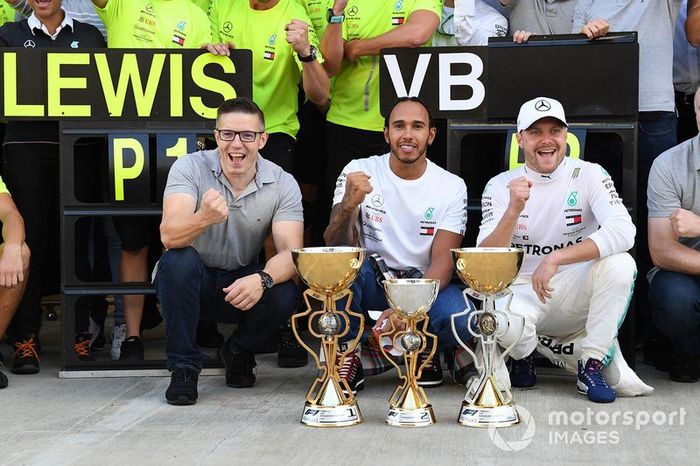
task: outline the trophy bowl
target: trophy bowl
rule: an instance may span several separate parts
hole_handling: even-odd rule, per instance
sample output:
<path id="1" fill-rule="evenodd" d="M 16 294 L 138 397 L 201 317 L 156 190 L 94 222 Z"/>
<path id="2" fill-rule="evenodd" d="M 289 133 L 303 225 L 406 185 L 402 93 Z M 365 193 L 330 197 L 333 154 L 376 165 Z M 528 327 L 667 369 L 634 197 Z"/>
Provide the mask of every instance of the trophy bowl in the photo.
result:
<path id="1" fill-rule="evenodd" d="M 471 248 L 460 248 L 451 250 L 456 270 L 460 278 L 471 290 L 484 295 L 495 295 L 507 289 L 517 277 L 523 262 L 524 250 L 520 248 L 484 248 L 475 247 Z"/>
<path id="2" fill-rule="evenodd" d="M 292 249 L 292 259 L 299 275 L 306 285 L 312 289 L 327 294 L 334 295 L 349 287 L 356 277 L 364 260 L 365 249 L 354 247 L 310 247 L 306 248 Z"/>
<path id="3" fill-rule="evenodd" d="M 386 296 L 390 307 L 399 315 L 407 320 L 411 318 L 418 320 L 430 309 L 438 294 L 440 281 L 433 279 L 388 279 L 383 282 Z"/>

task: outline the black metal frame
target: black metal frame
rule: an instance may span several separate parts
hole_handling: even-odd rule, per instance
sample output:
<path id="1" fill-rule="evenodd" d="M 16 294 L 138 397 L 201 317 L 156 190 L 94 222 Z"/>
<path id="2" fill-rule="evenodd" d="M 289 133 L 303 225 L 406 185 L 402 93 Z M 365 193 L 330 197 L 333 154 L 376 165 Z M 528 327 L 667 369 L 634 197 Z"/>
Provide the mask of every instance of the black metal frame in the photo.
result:
<path id="1" fill-rule="evenodd" d="M 75 156 L 74 145 L 80 139 L 86 137 L 106 137 L 111 133 L 127 133 L 152 135 L 162 133 L 191 133 L 212 134 L 213 122 L 187 123 L 188 127 L 183 127 L 183 123 L 96 122 L 67 120 L 60 123 L 60 189 L 62 268 L 61 273 L 62 295 L 61 302 L 63 311 L 62 322 L 62 349 L 61 366 L 63 372 L 80 371 L 154 369 L 165 369 L 165 360 L 123 361 L 82 361 L 76 355 L 74 349 L 76 328 L 75 323 L 75 307 L 78 300 L 83 296 L 105 295 L 156 294 L 153 286 L 149 283 L 84 282 L 77 277 L 75 271 L 76 258 L 75 237 L 75 227 L 78 220 L 83 217 L 128 216 L 160 216 L 162 212 L 161 204 L 154 203 L 135 205 L 131 204 L 117 205 L 105 202 L 95 203 L 85 203 L 76 199 L 74 166 Z M 222 365 L 216 360 L 205 359 L 205 368 L 218 368 Z"/>

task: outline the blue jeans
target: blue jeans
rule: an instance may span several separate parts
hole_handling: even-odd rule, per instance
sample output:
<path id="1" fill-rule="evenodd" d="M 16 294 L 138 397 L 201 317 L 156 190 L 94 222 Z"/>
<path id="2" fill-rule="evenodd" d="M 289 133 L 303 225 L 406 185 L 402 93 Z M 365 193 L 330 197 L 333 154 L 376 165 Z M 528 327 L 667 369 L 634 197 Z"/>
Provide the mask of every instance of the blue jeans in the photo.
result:
<path id="1" fill-rule="evenodd" d="M 255 264 L 235 270 L 225 270 L 206 267 L 197 251 L 191 247 L 172 249 L 165 252 L 159 261 L 155 284 L 166 327 L 167 370 L 178 368 L 189 368 L 199 373 L 203 365 L 203 355 L 196 341 L 196 330 L 199 319 L 233 323 L 238 323 L 238 327 L 225 344 L 243 351 L 256 352 L 261 350 L 279 328 L 289 319 L 297 304 L 297 287 L 292 281 L 281 283 L 266 291 L 258 303 L 247 311 L 241 311 L 225 301 L 223 289 L 237 279 L 252 274 L 264 267 L 260 264 Z"/>
<path id="2" fill-rule="evenodd" d="M 471 302 L 466 302 L 461 292 L 457 286 L 450 284 L 439 293 L 437 298 L 428 312 L 429 320 L 428 330 L 438 337 L 438 351 L 445 350 L 458 344 L 452 332 L 451 321 L 452 314 L 463 311 L 468 305 L 472 312 L 475 308 Z M 364 314 L 366 319 L 370 319 L 366 311 L 371 310 L 383 311 L 389 307 L 383 288 L 377 281 L 375 273 L 368 261 L 364 261 L 357 278 L 350 289 L 353 294 L 350 309 L 355 312 Z M 467 342 L 471 337 L 467 328 L 467 316 L 465 315 L 456 320 L 455 326 L 462 341 Z M 343 340 L 348 341 L 356 337 L 359 330 L 359 320 L 351 317 L 350 322 L 350 330 Z M 338 302 L 337 307 L 340 309 L 345 307 L 346 298 Z"/>
<path id="3" fill-rule="evenodd" d="M 649 287 L 650 312 L 654 323 L 658 329 L 672 341 L 675 349 L 681 354 L 693 357 L 700 357 L 700 277 L 674 272 L 660 270 L 654 277 Z"/>

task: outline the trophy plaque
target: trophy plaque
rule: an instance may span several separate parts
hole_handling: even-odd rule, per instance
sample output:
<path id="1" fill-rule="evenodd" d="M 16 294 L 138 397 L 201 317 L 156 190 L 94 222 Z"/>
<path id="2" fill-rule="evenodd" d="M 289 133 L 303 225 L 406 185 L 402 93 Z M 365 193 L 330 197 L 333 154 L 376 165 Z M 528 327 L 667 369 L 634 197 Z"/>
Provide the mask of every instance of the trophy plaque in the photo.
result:
<path id="1" fill-rule="evenodd" d="M 436 422 L 432 407 L 423 388 L 416 383 L 423 370 L 435 353 L 437 345 L 437 336 L 428 332 L 428 311 L 437 297 L 440 281 L 435 279 L 388 279 L 383 282 L 388 303 L 393 310 L 397 319 L 401 324 L 402 329 L 397 331 L 394 320 L 389 318 L 389 328 L 379 333 L 380 340 L 390 337 L 394 347 L 403 349 L 403 356 L 405 364 L 405 376 L 399 366 L 387 352 L 382 344 L 378 345 L 383 355 L 397 370 L 402 383 L 395 390 L 389 399 L 389 409 L 386 420 L 389 425 L 403 427 L 420 427 L 432 425 Z M 424 352 L 428 355 L 419 366 L 419 355 Z"/>
<path id="2" fill-rule="evenodd" d="M 360 331 L 357 337 L 348 343 L 345 350 L 339 353 L 339 339 L 346 335 L 350 330 L 348 314 L 360 320 L 360 329 L 364 328 L 364 316 L 348 309 L 353 295 L 349 288 L 358 274 L 365 255 L 365 249 L 352 247 L 316 247 L 310 248 L 292 249 L 293 261 L 299 275 L 308 288 L 303 295 L 308 309 L 292 316 L 292 329 L 298 341 L 311 355 L 321 371 L 306 394 L 306 401 L 301 420 L 303 424 L 316 427 L 339 427 L 362 423 L 362 415 L 347 382 L 339 377 L 338 371 L 347 356 L 354 351 L 362 335 Z M 323 365 L 316 352 L 305 343 L 298 333 L 296 321 L 308 315 L 308 329 L 312 336 L 320 339 L 324 360 Z M 346 309 L 336 309 L 336 302 L 347 295 Z M 314 311 L 310 297 L 324 304 L 321 309 Z"/>
<path id="3" fill-rule="evenodd" d="M 506 427 L 519 423 L 519 417 L 514 405 L 509 385 L 500 380 L 496 372 L 496 357 L 502 365 L 505 357 L 517 343 L 517 339 L 499 355 L 496 336 L 505 330 L 499 325 L 508 325 L 509 320 L 525 318 L 508 312 L 512 294 L 508 288 L 516 278 L 522 265 L 524 252 L 521 248 L 462 248 L 451 250 L 455 268 L 460 278 L 467 286 L 463 293 L 466 302 L 468 295 L 483 302 L 482 307 L 471 315 L 467 321 L 468 330 L 472 337 L 477 339 L 481 354 L 477 356 L 468 345 L 462 341 L 455 327 L 455 319 L 469 314 L 469 307 L 463 311 L 452 316 L 452 330 L 459 344 L 472 356 L 478 375 L 471 377 L 467 385 L 467 393 L 463 402 L 458 420 L 461 424 L 472 427 Z M 504 310 L 495 310 L 495 300 L 505 297 L 509 297 Z"/>

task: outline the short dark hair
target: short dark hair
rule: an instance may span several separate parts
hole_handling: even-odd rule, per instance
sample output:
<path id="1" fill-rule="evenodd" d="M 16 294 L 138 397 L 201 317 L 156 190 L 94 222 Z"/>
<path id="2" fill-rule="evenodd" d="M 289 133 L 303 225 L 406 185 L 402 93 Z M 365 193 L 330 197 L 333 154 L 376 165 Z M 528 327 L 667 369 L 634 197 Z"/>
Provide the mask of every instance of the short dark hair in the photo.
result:
<path id="1" fill-rule="evenodd" d="M 217 122 L 221 115 L 229 113 L 240 113 L 254 115 L 258 116 L 264 128 L 265 124 L 264 114 L 260 108 L 252 99 L 245 97 L 237 97 L 235 98 L 226 100 L 217 108 Z"/>
<path id="2" fill-rule="evenodd" d="M 428 115 L 429 119 L 429 127 L 431 128 L 435 127 L 434 121 L 430 110 L 423 100 L 418 97 L 414 96 L 404 96 L 396 99 L 389 108 L 384 121 L 384 127 L 388 129 L 390 122 L 390 117 L 395 107 L 399 104 L 403 102 L 414 102 L 419 104 L 424 107 Z"/>

